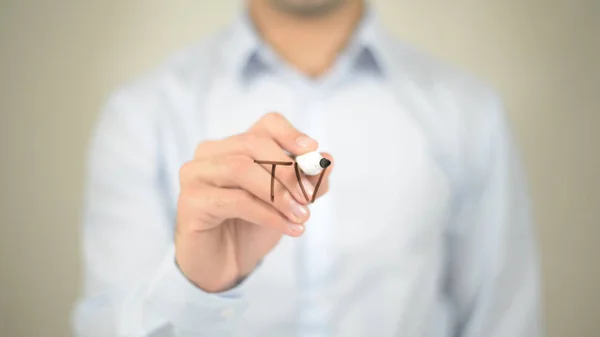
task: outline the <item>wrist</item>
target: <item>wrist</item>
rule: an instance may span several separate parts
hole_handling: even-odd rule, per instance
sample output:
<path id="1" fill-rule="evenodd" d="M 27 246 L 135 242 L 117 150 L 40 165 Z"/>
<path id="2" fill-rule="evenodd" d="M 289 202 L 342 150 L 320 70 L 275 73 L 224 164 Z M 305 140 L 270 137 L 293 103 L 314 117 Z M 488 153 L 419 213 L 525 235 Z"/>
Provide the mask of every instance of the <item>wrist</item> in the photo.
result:
<path id="1" fill-rule="evenodd" d="M 201 290 L 207 293 L 216 293 L 223 292 L 235 287 L 244 278 L 233 272 L 224 272 L 222 268 L 217 269 L 214 265 L 210 264 L 204 265 L 196 260 L 192 265 L 185 263 L 186 259 L 179 259 L 176 253 L 175 262 L 176 266 L 180 272 L 188 281 Z"/>

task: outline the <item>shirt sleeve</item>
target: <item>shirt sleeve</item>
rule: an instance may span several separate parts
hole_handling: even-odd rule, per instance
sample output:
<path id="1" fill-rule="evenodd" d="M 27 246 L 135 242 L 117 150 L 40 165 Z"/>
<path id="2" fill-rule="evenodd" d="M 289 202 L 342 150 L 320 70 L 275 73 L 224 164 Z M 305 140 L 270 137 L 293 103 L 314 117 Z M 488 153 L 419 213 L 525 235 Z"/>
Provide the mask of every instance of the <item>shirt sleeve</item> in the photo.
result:
<path id="1" fill-rule="evenodd" d="M 458 202 L 457 212 L 453 222 L 448 247 L 449 267 L 447 289 L 455 317 L 456 336 L 467 337 L 533 337 L 542 335 L 540 310 L 539 267 L 534 226 L 524 172 L 521 166 L 516 149 L 513 143 L 501 102 L 495 98 L 486 103 L 485 112 L 479 122 L 470 124 L 465 143 L 470 153 L 462 158 L 468 169 L 463 181 L 464 188 Z"/>
<path id="2" fill-rule="evenodd" d="M 83 293 L 71 317 L 75 336 L 231 336 L 246 304 L 243 297 L 243 283 L 231 291 L 219 294 L 208 294 L 198 288 L 183 275 L 176 264 L 173 243 L 174 211 L 169 209 L 160 177 L 157 128 L 153 108 L 121 91 L 113 95 L 102 112 L 93 134 L 89 155 L 82 232 L 84 283 Z"/>

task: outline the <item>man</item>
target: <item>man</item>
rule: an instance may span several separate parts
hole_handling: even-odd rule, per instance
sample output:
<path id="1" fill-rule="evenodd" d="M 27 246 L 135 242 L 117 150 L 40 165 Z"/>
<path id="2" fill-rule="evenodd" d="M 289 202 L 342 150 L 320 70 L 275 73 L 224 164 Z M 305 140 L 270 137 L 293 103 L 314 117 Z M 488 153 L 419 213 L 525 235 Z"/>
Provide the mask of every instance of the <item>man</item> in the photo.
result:
<path id="1" fill-rule="evenodd" d="M 170 60 L 159 69 L 114 93 L 103 111 L 91 145 L 84 232 L 85 292 L 74 313 L 74 329 L 79 336 L 392 336 L 529 337 L 539 335 L 538 263 L 525 183 L 501 104 L 493 91 L 473 78 L 393 39 L 378 24 L 368 6 L 361 0 L 248 0 L 246 10 L 232 26 Z M 257 164 L 254 160 L 292 161 L 295 156 L 317 150 L 332 161 L 314 203 L 309 205 L 300 190 L 292 167 L 277 166 L 274 201 L 270 198 L 270 166 Z M 302 176 L 310 196 L 317 177 Z"/>

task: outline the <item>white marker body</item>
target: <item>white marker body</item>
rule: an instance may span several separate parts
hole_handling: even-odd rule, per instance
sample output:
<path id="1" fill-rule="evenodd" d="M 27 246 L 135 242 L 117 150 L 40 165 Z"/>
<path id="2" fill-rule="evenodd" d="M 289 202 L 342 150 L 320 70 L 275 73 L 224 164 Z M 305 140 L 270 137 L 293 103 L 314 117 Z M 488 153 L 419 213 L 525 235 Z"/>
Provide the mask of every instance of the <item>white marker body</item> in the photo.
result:
<path id="1" fill-rule="evenodd" d="M 306 175 L 313 176 L 317 175 L 321 173 L 323 169 L 320 165 L 320 162 L 323 158 L 319 152 L 315 151 L 314 152 L 310 152 L 296 157 L 295 159 L 299 167 Z"/>

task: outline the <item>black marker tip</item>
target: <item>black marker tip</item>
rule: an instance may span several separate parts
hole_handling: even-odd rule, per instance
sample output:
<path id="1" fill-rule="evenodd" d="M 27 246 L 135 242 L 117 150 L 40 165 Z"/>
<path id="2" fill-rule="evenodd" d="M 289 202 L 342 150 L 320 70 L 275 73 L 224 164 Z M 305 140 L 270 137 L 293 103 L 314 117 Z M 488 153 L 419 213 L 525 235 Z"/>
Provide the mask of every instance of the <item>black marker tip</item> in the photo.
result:
<path id="1" fill-rule="evenodd" d="M 331 161 L 325 158 L 323 158 L 319 161 L 319 165 L 323 168 L 327 168 L 329 165 L 330 167 Z"/>

